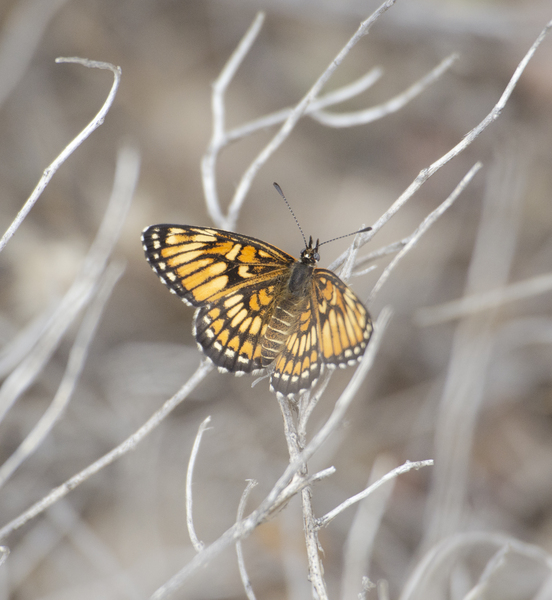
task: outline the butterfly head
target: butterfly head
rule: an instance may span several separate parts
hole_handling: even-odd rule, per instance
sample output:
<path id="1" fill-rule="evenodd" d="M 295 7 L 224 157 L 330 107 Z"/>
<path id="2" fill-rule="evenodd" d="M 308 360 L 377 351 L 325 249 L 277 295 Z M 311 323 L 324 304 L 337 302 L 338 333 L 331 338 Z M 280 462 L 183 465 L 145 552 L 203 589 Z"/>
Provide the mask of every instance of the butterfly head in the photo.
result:
<path id="1" fill-rule="evenodd" d="M 309 243 L 306 247 L 301 253 L 301 262 L 305 264 L 313 265 L 320 260 L 320 256 L 318 251 L 319 247 L 319 242 L 318 238 L 314 247 L 313 242 L 312 236 L 310 236 Z"/>

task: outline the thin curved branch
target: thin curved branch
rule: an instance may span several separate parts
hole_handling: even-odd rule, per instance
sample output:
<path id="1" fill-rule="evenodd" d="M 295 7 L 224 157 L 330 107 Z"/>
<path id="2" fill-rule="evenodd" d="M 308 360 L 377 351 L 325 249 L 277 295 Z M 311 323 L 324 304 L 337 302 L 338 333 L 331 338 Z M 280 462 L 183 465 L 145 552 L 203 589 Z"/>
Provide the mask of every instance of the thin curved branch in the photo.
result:
<path id="1" fill-rule="evenodd" d="M 0 240 L 0 253 L 15 233 L 42 193 L 55 173 L 62 164 L 89 135 L 102 124 L 113 102 L 120 82 L 121 74 L 121 68 L 108 63 L 74 57 L 72 58 L 57 58 L 56 63 L 77 63 L 90 68 L 106 69 L 112 71 L 114 78 L 113 84 L 106 100 L 100 110 L 91 122 L 83 129 L 45 170 L 43 175 L 34 190 Z"/>
<path id="2" fill-rule="evenodd" d="M 157 411 L 133 434 L 112 450 L 53 490 L 46 496 L 32 506 L 26 511 L 0 529 L 0 540 L 4 538 L 44 511 L 58 500 L 63 497 L 90 477 L 125 454 L 135 449 L 139 443 L 165 419 L 195 388 L 213 368 L 212 364 L 206 358 L 190 378 L 173 397 L 166 401 L 161 408 Z"/>
<path id="3" fill-rule="evenodd" d="M 413 99 L 424 91 L 448 70 L 458 58 L 458 54 L 453 54 L 446 58 L 426 75 L 407 89 L 396 96 L 379 105 L 358 111 L 343 113 L 333 113 L 328 111 L 318 110 L 310 114 L 311 118 L 328 127 L 339 128 L 358 126 L 375 121 L 400 110 Z"/>
<path id="4" fill-rule="evenodd" d="M 209 147 L 202 160 L 201 167 L 203 188 L 208 211 L 215 225 L 222 226 L 224 222 L 224 217 L 221 210 L 216 187 L 216 163 L 220 150 L 225 146 L 225 112 L 224 101 L 226 90 L 258 35 L 264 21 L 264 13 L 259 12 L 238 46 L 226 64 L 213 86 L 212 103 L 213 131 Z"/>
<path id="5" fill-rule="evenodd" d="M 199 426 L 190 455 L 187 472 L 186 481 L 186 521 L 190 539 L 195 550 L 199 553 L 204 547 L 204 543 L 198 539 L 193 523 L 193 506 L 192 483 L 192 477 L 196 459 L 203 434 L 211 420 L 211 416 L 207 416 Z"/>

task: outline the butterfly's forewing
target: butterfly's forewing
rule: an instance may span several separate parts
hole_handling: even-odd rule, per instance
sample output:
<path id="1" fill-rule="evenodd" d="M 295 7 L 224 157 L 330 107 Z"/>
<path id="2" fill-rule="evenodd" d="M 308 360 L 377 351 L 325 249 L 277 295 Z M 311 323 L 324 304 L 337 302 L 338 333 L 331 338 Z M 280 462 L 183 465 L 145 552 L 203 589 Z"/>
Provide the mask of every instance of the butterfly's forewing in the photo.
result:
<path id="1" fill-rule="evenodd" d="M 164 284 L 187 303 L 197 307 L 205 306 L 244 288 L 244 295 L 251 288 L 282 274 L 295 259 L 277 248 L 254 238 L 212 228 L 172 225 L 156 225 L 148 228 L 143 232 L 143 242 L 146 258 Z"/>

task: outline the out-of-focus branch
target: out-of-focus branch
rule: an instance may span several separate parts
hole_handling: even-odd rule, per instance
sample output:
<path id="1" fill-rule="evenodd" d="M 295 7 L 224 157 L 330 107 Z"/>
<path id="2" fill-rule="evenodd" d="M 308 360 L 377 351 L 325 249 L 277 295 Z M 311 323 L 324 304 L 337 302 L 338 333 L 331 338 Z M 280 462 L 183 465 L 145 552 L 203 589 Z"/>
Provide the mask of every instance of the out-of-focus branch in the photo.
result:
<path id="1" fill-rule="evenodd" d="M 465 296 L 459 299 L 436 306 L 419 309 L 415 317 L 418 324 L 422 326 L 433 325 L 460 318 L 479 312 L 500 306 L 504 304 L 532 297 L 552 290 L 552 274 L 548 273 L 508 285 L 498 289 L 469 296 Z"/>
<path id="2" fill-rule="evenodd" d="M 236 550 L 240 575 L 248 600 L 256 600 L 256 599 L 245 565 L 241 540 L 237 540 L 236 545 Z M 248 483 L 241 497 L 237 513 L 237 521 L 242 521 L 247 500 L 251 491 L 258 483 L 254 480 L 248 480 Z"/>
<path id="3" fill-rule="evenodd" d="M 8 479 L 23 462 L 37 450 L 64 412 L 72 396 L 88 355 L 89 346 L 93 340 L 105 307 L 117 282 L 123 273 L 123 266 L 119 264 L 111 264 L 105 272 L 100 283 L 96 296 L 90 304 L 77 334 L 68 359 L 66 370 L 56 393 L 51 403 L 41 418 L 25 439 L 4 463 L 0 466 L 0 487 L 2 487 Z"/>
<path id="4" fill-rule="evenodd" d="M 381 119 L 388 115 L 398 111 L 424 91 L 446 72 L 458 58 L 458 54 L 452 54 L 444 60 L 425 76 L 401 93 L 387 101 L 379 105 L 367 109 L 345 113 L 333 113 L 321 110 L 314 111 L 309 115 L 321 124 L 329 127 L 340 128 L 357 126 L 367 124 L 376 120 Z"/>
<path id="5" fill-rule="evenodd" d="M 139 443 L 167 417 L 195 388 L 214 367 L 206 358 L 190 378 L 173 397 L 166 401 L 161 408 L 157 411 L 133 434 L 112 450 L 53 490 L 46 496 L 32 506 L 26 511 L 0 529 L 0 540 L 4 538 L 44 511 L 58 500 L 63 497 L 90 477 L 128 452 L 135 449 Z"/>
<path id="6" fill-rule="evenodd" d="M 67 3 L 67 0 L 19 0 L 9 13 L 3 25 L 0 41 L 0 107 L 24 75 L 44 32 L 51 20 L 62 6 Z"/>
<path id="7" fill-rule="evenodd" d="M 114 78 L 113 84 L 109 94 L 101 109 L 90 123 L 86 126 L 45 170 L 43 175 L 34 190 L 0 240 L 0 253 L 17 230 L 40 196 L 59 167 L 90 134 L 103 123 L 104 119 L 112 104 L 120 82 L 121 72 L 121 68 L 108 63 L 95 61 L 74 57 L 72 58 L 58 58 L 55 62 L 62 63 L 77 63 L 90 68 L 106 69 L 112 71 Z"/>
<path id="8" fill-rule="evenodd" d="M 77 276 L 42 332 L 36 344 L 20 363 L 5 380 L 0 388 L 0 421 L 17 399 L 32 383 L 52 354 L 70 325 L 83 307 L 88 303 L 115 245 L 132 199 L 138 176 L 140 159 L 136 151 L 131 148 L 123 148 L 119 153 L 112 193 L 100 227 Z"/>

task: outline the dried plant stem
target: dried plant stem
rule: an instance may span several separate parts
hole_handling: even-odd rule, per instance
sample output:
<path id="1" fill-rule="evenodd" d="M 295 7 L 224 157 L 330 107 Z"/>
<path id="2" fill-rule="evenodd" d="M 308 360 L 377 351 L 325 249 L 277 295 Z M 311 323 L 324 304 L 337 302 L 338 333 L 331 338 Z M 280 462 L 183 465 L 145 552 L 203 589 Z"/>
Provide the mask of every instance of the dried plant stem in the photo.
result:
<path id="1" fill-rule="evenodd" d="M 402 474 L 407 472 L 413 469 L 417 470 L 426 466 L 432 466 L 435 462 L 431 459 L 427 460 L 413 462 L 407 461 L 402 465 L 392 470 L 361 492 L 349 498 L 334 509 L 318 520 L 317 525 L 319 529 L 328 525 L 334 518 L 354 504 L 362 500 L 367 497 L 386 482 L 397 477 Z"/>
<path id="2" fill-rule="evenodd" d="M 432 307 L 426 307 L 417 311 L 416 320 L 419 325 L 424 326 L 437 324 L 460 318 L 486 310 L 499 307 L 504 304 L 532 297 L 552 290 L 552 274 L 548 273 L 502 287 L 488 292 L 466 296 L 456 300 Z"/>
<path id="3" fill-rule="evenodd" d="M 111 197 L 96 236 L 77 276 L 47 324 L 36 344 L 21 362 L 5 380 L 0 388 L 0 421 L 13 404 L 28 388 L 51 356 L 63 336 L 74 319 L 90 299 L 117 240 L 132 199 L 139 172 L 139 156 L 132 148 L 123 148 L 119 153 Z"/>
<path id="4" fill-rule="evenodd" d="M 90 304 L 77 334 L 67 362 L 67 367 L 57 392 L 48 408 L 35 426 L 20 445 L 6 461 L 0 466 L 0 487 L 2 487 L 8 479 L 23 462 L 36 451 L 61 417 L 71 398 L 85 363 L 90 345 L 93 339 L 107 302 L 115 286 L 124 271 L 122 265 L 112 263 L 105 272 L 100 283 L 96 296 Z"/>
<path id="5" fill-rule="evenodd" d="M 113 84 L 109 94 L 101 109 L 94 118 L 81 132 L 60 154 L 45 170 L 43 175 L 34 190 L 0 240 L 0 253 L 17 230 L 40 196 L 59 167 L 90 134 L 103 123 L 104 119 L 112 104 L 116 94 L 120 81 L 121 72 L 120 68 L 108 63 L 74 57 L 72 58 L 59 58 L 55 61 L 59 63 L 78 63 L 90 68 L 106 69 L 112 71 L 114 78 Z"/>
<path id="6" fill-rule="evenodd" d="M 326 587 L 323 575 L 323 567 L 320 559 L 318 539 L 316 525 L 312 503 L 312 494 L 310 486 L 305 486 L 301 492 L 304 531 L 309 569 L 309 580 L 319 599 L 324 600 L 328 598 Z M 299 435 L 293 413 L 291 401 L 286 398 L 279 398 L 280 405 L 284 421 L 284 431 L 291 462 L 297 460 L 305 444 L 305 438 Z M 303 462 L 295 477 L 306 479 L 307 471 L 307 465 Z"/>
<path id="7" fill-rule="evenodd" d="M 193 472 L 197 455 L 203 434 L 211 420 L 211 416 L 207 416 L 200 425 L 192 448 L 188 465 L 186 480 L 186 521 L 190 539 L 196 552 L 200 552 L 204 547 L 204 543 L 198 539 L 193 523 L 193 506 L 192 483 Z"/>
<path id="8" fill-rule="evenodd" d="M 248 600 L 256 600 L 254 592 L 246 570 L 241 540 L 237 540 L 236 545 L 236 549 L 238 564 L 240 575 Z M 241 497 L 237 513 L 237 519 L 238 523 L 243 517 L 247 500 L 251 491 L 258 483 L 254 480 L 248 480 L 248 483 Z"/>
<path id="9" fill-rule="evenodd" d="M 376 22 L 378 18 L 394 4 L 397 0 L 387 0 L 367 19 L 361 23 L 360 27 L 317 80 L 308 92 L 292 111 L 277 133 L 253 161 L 242 176 L 228 210 L 227 216 L 225 220 L 225 227 L 232 230 L 235 226 L 241 207 L 250 188 L 252 181 L 259 170 L 287 138 L 309 105 L 318 95 L 324 86 L 347 55 L 363 36 L 367 34 L 372 25 Z"/>
<path id="10" fill-rule="evenodd" d="M 53 490 L 46 496 L 23 513 L 0 529 L 0 541 L 8 535 L 41 513 L 58 500 L 63 497 L 90 477 L 128 452 L 135 449 L 140 442 L 154 429 L 187 397 L 212 369 L 212 364 L 204 359 L 196 371 L 174 396 L 165 402 L 161 408 L 157 411 L 133 434 L 112 450 Z"/>
<path id="11" fill-rule="evenodd" d="M 344 102 L 360 94 L 365 91 L 381 78 L 383 71 L 380 67 L 375 67 L 358 79 L 337 89 L 320 96 L 311 103 L 305 111 L 305 115 L 309 115 L 326 107 Z M 286 108 L 251 121 L 228 131 L 225 137 L 224 144 L 225 146 L 236 140 L 246 137 L 256 132 L 279 124 L 286 120 L 292 112 L 293 108 Z"/>
<path id="12" fill-rule="evenodd" d="M 224 101 L 226 90 L 236 72 L 255 40 L 264 22 L 264 13 L 260 12 L 255 18 L 252 24 L 213 85 L 212 103 L 213 131 L 209 147 L 201 162 L 202 178 L 205 198 L 208 211 L 215 225 L 220 226 L 224 223 L 224 218 L 220 208 L 216 184 L 216 164 L 219 152 L 225 144 L 224 138 L 225 124 L 225 116 Z"/>
<path id="13" fill-rule="evenodd" d="M 449 196 L 440 206 L 429 214 L 409 237 L 407 242 L 395 256 L 388 266 L 387 266 L 374 286 L 368 298 L 368 303 L 372 302 L 376 295 L 400 260 L 410 251 L 424 234 L 437 220 L 454 202 L 473 178 L 482 165 L 479 161 L 467 173 Z"/>
<path id="14" fill-rule="evenodd" d="M 468 532 L 454 534 L 444 539 L 425 554 L 407 581 L 400 596 L 400 600 L 415 600 L 425 597 L 426 583 L 435 581 L 438 573 L 450 568 L 455 559 L 474 551 L 480 547 L 493 547 L 500 549 L 507 546 L 510 551 L 535 561 L 552 570 L 552 555 L 537 546 L 522 542 L 512 537 L 497 533 L 489 532 Z"/>
<path id="15" fill-rule="evenodd" d="M 319 123 L 328 127 L 340 128 L 357 126 L 369 123 L 383 118 L 402 109 L 405 105 L 424 91 L 447 71 L 458 58 L 458 54 L 453 54 L 446 58 L 430 72 L 403 92 L 381 104 L 367 109 L 346 113 L 331 113 L 327 111 L 317 110 L 312 112 L 311 117 Z"/>
<path id="16" fill-rule="evenodd" d="M 552 27 L 552 21 L 550 21 L 541 32 L 526 54 L 516 68 L 510 80 L 498 101 L 487 116 L 476 126 L 464 136 L 462 140 L 449 151 L 427 168 L 421 170 L 416 178 L 391 206 L 373 225 L 371 231 L 363 234 L 361 244 L 367 243 L 402 207 L 421 187 L 433 175 L 452 159 L 462 152 L 492 123 L 499 117 L 510 97 L 528 63 Z M 330 268 L 334 269 L 346 260 L 346 251 L 333 262 Z"/>

